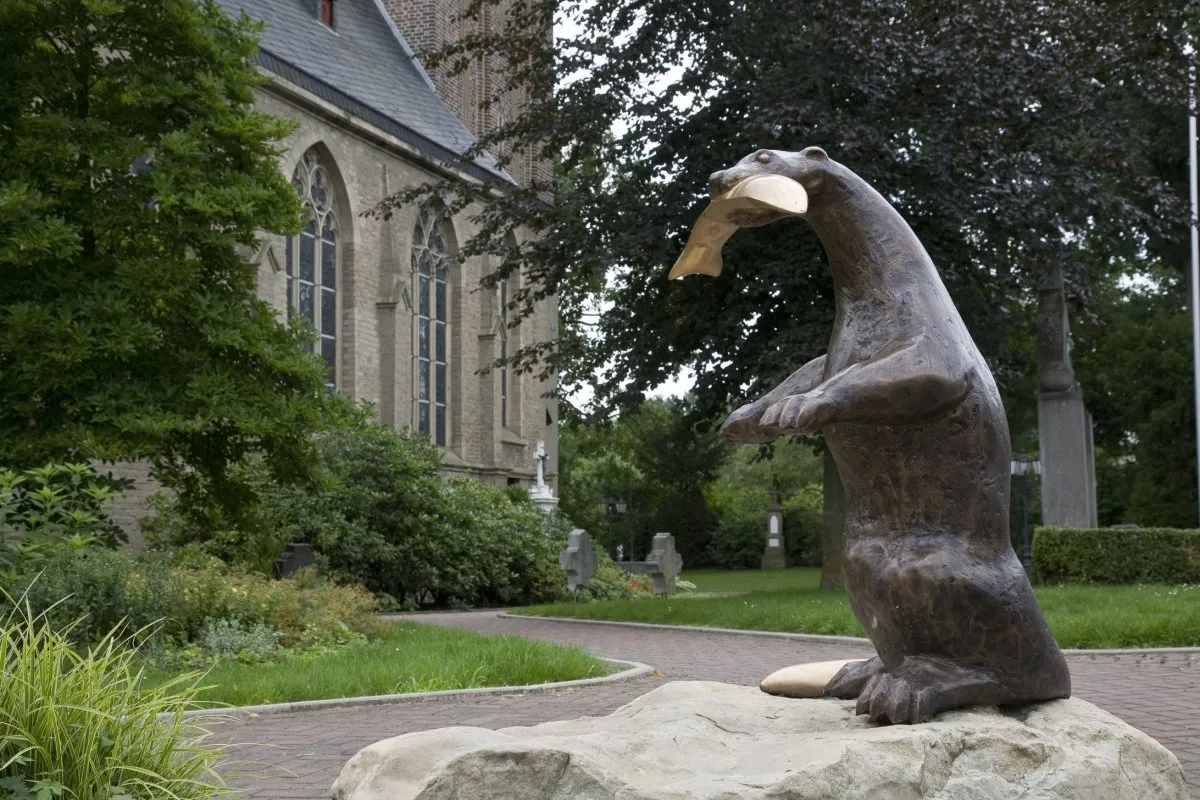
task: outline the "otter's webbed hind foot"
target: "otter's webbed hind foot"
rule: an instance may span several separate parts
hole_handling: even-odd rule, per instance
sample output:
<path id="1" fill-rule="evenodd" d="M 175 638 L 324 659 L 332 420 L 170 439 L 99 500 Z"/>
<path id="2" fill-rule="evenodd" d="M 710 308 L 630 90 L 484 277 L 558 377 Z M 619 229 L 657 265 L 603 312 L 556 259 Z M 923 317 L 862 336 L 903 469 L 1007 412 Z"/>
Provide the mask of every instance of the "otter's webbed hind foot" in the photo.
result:
<path id="1" fill-rule="evenodd" d="M 866 683 L 873 677 L 882 672 L 884 668 L 881 660 L 878 656 L 862 661 L 856 661 L 846 664 L 830 681 L 824 689 L 825 696 L 843 699 L 854 699 L 858 697 Z"/>
<path id="2" fill-rule="evenodd" d="M 914 724 L 924 722 L 940 712 L 970 705 L 995 705 L 1003 702 L 999 685 L 987 672 L 960 667 L 930 659 L 909 658 L 894 672 L 882 671 L 867 681 L 858 697 L 856 713 L 868 715 L 872 721 L 900 724 Z"/>

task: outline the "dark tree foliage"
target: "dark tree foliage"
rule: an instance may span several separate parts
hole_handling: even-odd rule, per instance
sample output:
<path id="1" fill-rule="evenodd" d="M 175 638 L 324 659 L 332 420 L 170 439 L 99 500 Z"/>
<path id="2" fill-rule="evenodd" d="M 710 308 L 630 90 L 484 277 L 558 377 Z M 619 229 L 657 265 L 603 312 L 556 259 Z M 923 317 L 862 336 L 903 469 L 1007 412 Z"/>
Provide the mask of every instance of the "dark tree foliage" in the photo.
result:
<path id="1" fill-rule="evenodd" d="M 706 499 L 706 490 L 732 453 L 732 448 L 719 441 L 712 430 L 697 430 L 689 398 L 664 400 L 651 399 L 627 409 L 617 419 L 588 424 L 569 410 L 560 429 L 562 509 L 577 525 L 585 527 L 612 556 L 618 543 L 624 546 L 626 558 L 643 558 L 648 551 L 654 532 L 672 532 L 685 563 L 694 567 L 707 563 L 710 536 L 718 522 Z"/>
<path id="2" fill-rule="evenodd" d="M 1192 375 L 1189 229 L 1179 224 L 1117 249 L 1102 242 L 1086 242 L 1086 254 L 1096 291 L 1090 314 L 1082 315 L 1073 324 L 1076 374 L 1085 390 L 1085 399 L 1095 421 L 1097 483 L 1101 525 L 1132 522 L 1147 526 L 1195 527 L 1197 502 L 1194 381 Z M 1156 106 L 1132 90 L 1119 102 L 1143 138 L 1148 166 L 1175 197 L 1184 197 L 1188 186 L 1188 128 L 1185 116 L 1168 107 Z"/>
<path id="3" fill-rule="evenodd" d="M 1007 396 L 1016 429 L 1032 425 L 1032 314 L 1044 265 L 1062 263 L 1073 300 L 1085 308 L 1092 293 L 1084 247 L 1131 250 L 1184 224 L 1181 200 L 1148 164 L 1148 133 L 1136 123 L 1143 112 L 1182 117 L 1186 108 L 1184 30 L 1192 2 L 979 0 L 951 3 L 910 0 L 816 0 L 804 3 L 510 0 L 506 29 L 494 36 L 472 35 L 432 57 L 450 69 L 483 55 L 508 64 L 506 91 L 529 88 L 529 109 L 480 143 L 499 152 L 533 151 L 557 164 L 554 178 L 493 197 L 485 187 L 444 186 L 460 206 L 483 201 L 481 233 L 465 250 L 503 254 L 502 272 L 520 267 L 543 282 L 524 299 L 557 292 L 566 319 L 560 343 L 531 345 L 517 356 L 527 367 L 536 356 L 560 372 L 565 387 L 593 382 L 602 406 L 622 405 L 687 367 L 698 375 L 694 393 L 707 413 L 721 412 L 734 399 L 756 394 L 825 349 L 834 305 L 820 243 L 802 222 L 789 221 L 738 233 L 726 247 L 726 273 L 668 285 L 665 275 L 704 204 L 707 176 L 760 147 L 791 150 L 819 144 L 874 185 L 900 209 L 926 245 Z M 538 234 L 522 249 L 505 249 L 505 232 L 522 223 Z M 466 16 L 478 15 L 493 0 L 475 0 Z M 545 35 L 551 20 L 559 21 L 557 41 Z M 429 185 L 391 199 L 404 203 Z"/>
<path id="4" fill-rule="evenodd" d="M 1078 327 L 1078 372 L 1088 387 L 1087 403 L 1096 421 L 1099 496 L 1106 501 L 1106 523 L 1134 522 L 1147 527 L 1196 527 L 1196 475 L 1195 404 L 1192 375 L 1191 318 L 1187 304 L 1186 284 L 1173 275 L 1152 274 L 1140 276 L 1140 283 L 1121 291 L 1114 286 L 1098 299 L 1099 313 L 1096 320 Z"/>
<path id="5" fill-rule="evenodd" d="M 277 140 L 289 131 L 288 123 L 254 111 L 253 88 L 263 82 L 253 61 L 257 41 L 249 20 L 230 21 L 213 2 L 180 0 L 5 0 L 0 12 L 0 262 L 0 459 L 13 466 L 36 465 L 54 459 L 151 459 L 160 477 L 188 496 L 237 507 L 247 489 L 231 482 L 226 467 L 251 452 L 263 452 L 280 472 L 297 468 L 309 457 L 308 435 L 342 405 L 324 394 L 324 367 L 253 293 L 252 255 L 260 231 L 291 232 L 300 224 L 295 193 L 279 170 Z"/>

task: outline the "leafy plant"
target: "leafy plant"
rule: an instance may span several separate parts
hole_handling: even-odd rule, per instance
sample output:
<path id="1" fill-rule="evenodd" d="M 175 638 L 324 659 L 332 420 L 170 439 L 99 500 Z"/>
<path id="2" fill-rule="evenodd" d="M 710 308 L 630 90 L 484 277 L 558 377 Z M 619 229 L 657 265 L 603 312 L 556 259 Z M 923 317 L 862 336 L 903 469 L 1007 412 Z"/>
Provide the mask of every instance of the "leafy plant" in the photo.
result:
<path id="1" fill-rule="evenodd" d="M 77 550 L 92 544 L 114 545 L 125 540 L 124 534 L 109 518 L 105 504 L 126 487 L 126 482 L 101 477 L 91 465 L 80 463 L 53 463 L 25 470 L 0 469 L 0 570 L 11 578 L 17 566 L 43 562 L 60 546 Z"/>
<path id="2" fill-rule="evenodd" d="M 30 607 L 77 645 L 84 645 L 100 638 L 123 621 L 128 621 L 135 630 L 144 629 L 160 617 L 161 606 L 143 609 L 130 593 L 130 581 L 136 568 L 134 559 L 126 553 L 98 548 L 89 548 L 77 551 L 62 549 L 36 564 L 29 564 L 12 582 L 15 592 L 22 594 Z"/>
<path id="3" fill-rule="evenodd" d="M 123 798 L 130 800 L 186 800 L 224 796 L 230 793 L 213 767 L 223 751 L 203 743 L 209 731 L 183 718 L 182 711 L 197 707 L 198 673 L 184 674 L 148 690 L 142 689 L 135 635 L 120 627 L 108 632 L 91 648 L 80 652 L 64 631 L 20 602 L 0 623 L 0 773 L 6 777 L 0 788 L 10 798 L 105 800 Z"/>
<path id="4" fill-rule="evenodd" d="M 428 604 L 451 606 L 510 604 L 559 597 L 566 584 L 556 559 L 567 525 L 561 519 L 543 514 L 528 500 L 528 494 L 499 489 L 473 480 L 444 478 L 438 474 L 440 453 L 427 437 L 366 424 L 327 432 L 316 438 L 319 460 L 313 481 L 305 486 L 279 486 L 266 495 L 259 522 L 281 548 L 284 541 L 309 541 L 330 574 L 362 585 L 387 599 L 392 608 Z"/>
<path id="5" fill-rule="evenodd" d="M 125 553 L 92 548 L 79 553 L 62 552 L 46 563 L 44 569 L 21 574 L 15 584 L 35 613 L 42 614 L 76 644 L 87 644 L 122 622 L 181 644 L 199 641 L 206 625 L 218 620 L 235 620 L 251 629 L 260 624 L 278 632 L 280 645 L 305 647 L 346 642 L 358 637 L 374 638 L 384 630 L 373 595 L 359 587 L 338 585 L 306 573 L 286 580 L 275 580 L 190 554 L 178 565 L 165 554 L 152 554 L 136 559 Z"/>
<path id="6" fill-rule="evenodd" d="M 279 167 L 280 142 L 293 123 L 254 110 L 255 90 L 264 81 L 255 62 L 258 32 L 247 16 L 232 19 L 212 0 L 105 0 L 101 2 L 20 1 L 0 4 L 0 72 L 6 79 L 0 114 L 0 295 L 0 451 L 9 465 L 31 466 L 62 458 L 149 459 L 157 478 L 180 494 L 195 513 L 236 518 L 253 494 L 229 467 L 256 452 L 279 477 L 296 476 L 312 458 L 309 435 L 346 411 L 345 398 L 325 392 L 326 366 L 256 293 L 245 254 L 258 248 L 260 235 L 294 232 L 301 226 L 296 193 Z"/>
<path id="7" fill-rule="evenodd" d="M 642 576 L 633 576 L 626 572 L 602 549 L 595 549 L 595 570 L 588 586 L 576 590 L 572 599 L 578 602 L 591 602 L 620 599 L 631 599 L 637 597 L 648 597 L 650 593 L 650 581 Z"/>
<path id="8" fill-rule="evenodd" d="M 237 619 L 205 620 L 196 642 L 203 648 L 217 657 L 223 657 L 235 660 L 239 663 L 258 663 L 273 660 L 280 652 L 280 634 L 261 621 L 247 626 Z"/>

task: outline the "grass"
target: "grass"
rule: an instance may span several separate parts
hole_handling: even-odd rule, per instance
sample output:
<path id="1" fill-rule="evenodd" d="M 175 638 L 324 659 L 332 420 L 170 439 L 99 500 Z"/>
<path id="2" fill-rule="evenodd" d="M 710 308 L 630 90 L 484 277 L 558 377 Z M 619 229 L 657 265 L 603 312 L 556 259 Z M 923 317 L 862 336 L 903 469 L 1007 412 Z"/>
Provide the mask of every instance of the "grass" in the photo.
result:
<path id="1" fill-rule="evenodd" d="M 700 570 L 684 573 L 682 577 L 697 584 L 696 596 L 680 594 L 667 599 L 618 600 L 584 604 L 559 604 L 522 608 L 513 613 L 537 615 L 800 633 L 858 636 L 864 635 L 841 590 L 818 590 L 819 571 L 815 569 L 793 569 L 777 572 Z M 1200 586 L 1139 585 L 1135 586 L 1065 585 L 1035 587 L 1040 605 L 1061 647 L 1087 649 L 1200 646 Z M 710 592 L 746 592 L 735 596 L 710 596 Z"/>
<path id="2" fill-rule="evenodd" d="M 762 592 L 784 590 L 816 589 L 819 585 L 820 568 L 799 567 L 775 571 L 743 570 L 727 570 L 715 569 L 686 571 L 680 575 L 680 579 L 696 583 L 698 593 Z"/>
<path id="3" fill-rule="evenodd" d="M 196 676 L 181 675 L 145 692 L 139 683 L 131 632 L 118 628 L 84 651 L 75 649 L 65 631 L 55 631 L 44 616 L 33 616 L 24 606 L 0 618 L 0 782 L 0 796 L 16 798 L 85 798 L 150 797 L 177 800 L 196 800 L 231 794 L 213 768 L 222 753 L 221 748 L 202 745 L 208 730 L 182 719 L 181 711 L 195 706 L 192 684 Z"/>
<path id="4" fill-rule="evenodd" d="M 512 636 L 486 636 L 468 631 L 403 622 L 391 624 L 387 633 L 375 642 L 316 653 L 290 656 L 278 662 L 259 664 L 218 663 L 202 678 L 201 685 L 210 687 L 198 694 L 202 701 L 239 705 L 512 685 L 527 685 L 605 675 L 612 671 L 609 665 L 578 648 L 526 640 Z M 171 673 L 147 669 L 147 681 L 150 686 L 172 679 Z"/>

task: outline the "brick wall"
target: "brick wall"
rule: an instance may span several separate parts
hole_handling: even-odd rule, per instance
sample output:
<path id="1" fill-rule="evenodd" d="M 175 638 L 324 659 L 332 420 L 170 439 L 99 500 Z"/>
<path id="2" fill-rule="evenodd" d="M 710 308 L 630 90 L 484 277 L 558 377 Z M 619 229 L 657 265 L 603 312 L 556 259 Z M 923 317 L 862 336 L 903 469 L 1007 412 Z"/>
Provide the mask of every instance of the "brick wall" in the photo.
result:
<path id="1" fill-rule="evenodd" d="M 149 464 L 142 462 L 131 462 L 112 464 L 93 462 L 93 466 L 99 474 L 128 479 L 133 481 L 133 487 L 111 501 L 108 508 L 111 520 L 124 531 L 128 538 L 128 549 L 135 553 L 142 552 L 146 543 L 139 526 L 139 521 L 150 513 L 149 498 L 162 487 L 151 477 Z"/>
<path id="2" fill-rule="evenodd" d="M 483 136 L 499 124 L 517 119 L 526 101 L 523 91 L 500 93 L 504 83 L 503 74 L 505 66 L 502 59 L 495 55 L 473 61 L 464 72 L 452 77 L 448 65 L 428 70 L 440 96 L 474 135 Z M 494 6 L 485 4 L 477 20 L 465 22 L 455 20 L 467 3 L 462 0 L 383 0 L 384 6 L 418 58 L 456 41 L 464 35 L 482 31 L 503 32 L 509 2 L 503 0 Z M 521 153 L 514 157 L 508 168 L 513 178 L 524 185 L 536 176 L 544 180 L 549 178 L 550 164 L 534 160 L 531 154 Z"/>

